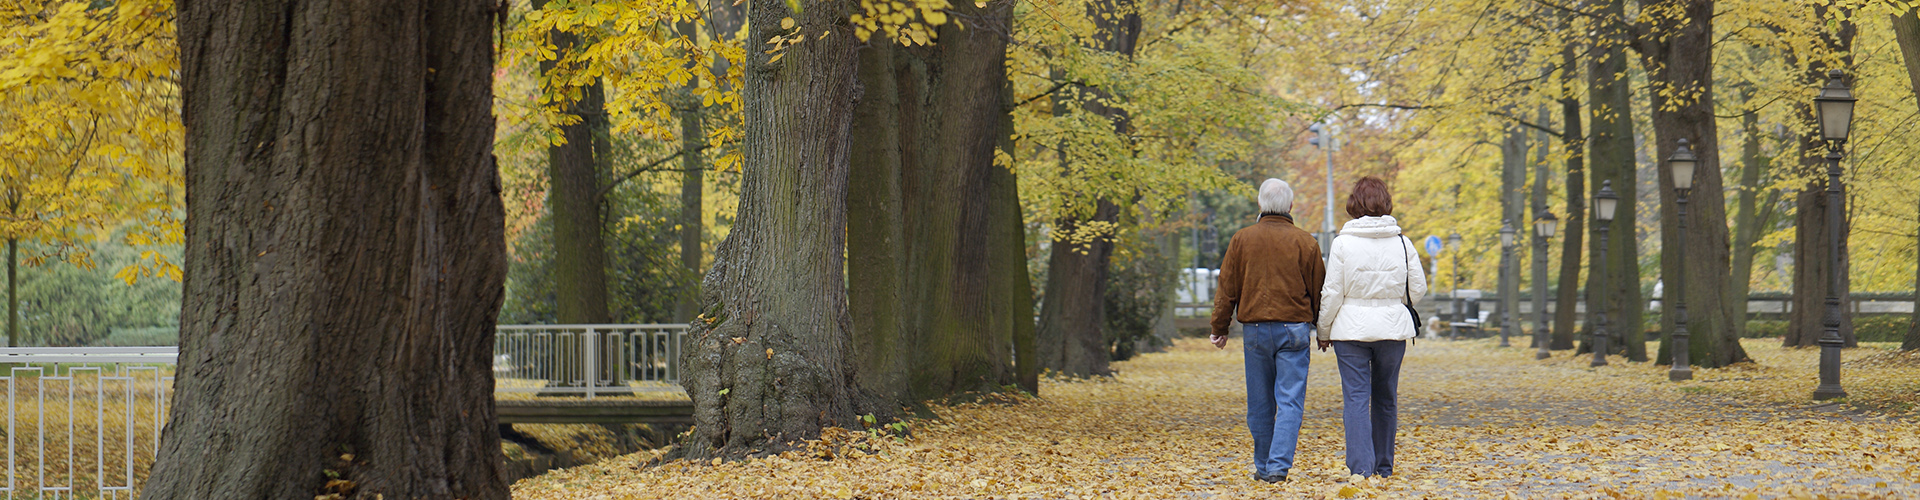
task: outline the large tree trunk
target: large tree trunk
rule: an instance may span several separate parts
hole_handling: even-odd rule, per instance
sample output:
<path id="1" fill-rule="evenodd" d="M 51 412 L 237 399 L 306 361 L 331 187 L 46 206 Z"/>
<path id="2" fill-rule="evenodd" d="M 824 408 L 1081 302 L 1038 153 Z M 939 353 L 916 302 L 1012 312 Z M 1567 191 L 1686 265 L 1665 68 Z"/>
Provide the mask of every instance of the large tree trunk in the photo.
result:
<path id="1" fill-rule="evenodd" d="M 1006 41 L 993 33 L 1005 31 L 1011 4 L 1002 0 L 982 7 L 960 1 L 952 8 L 959 18 L 972 20 L 964 31 L 957 23 L 939 27 L 938 43 L 899 51 L 910 58 L 903 88 L 912 89 L 913 100 L 902 99 L 902 104 L 925 111 L 902 116 L 902 129 L 919 133 L 909 146 L 917 149 L 903 169 L 902 190 L 907 196 L 905 221 L 908 240 L 908 322 L 917 335 L 912 383 L 916 397 L 931 398 L 971 391 L 995 391 L 1012 380 L 1007 333 L 995 330 L 991 319 L 989 202 L 995 150 L 999 143 L 1005 75 Z"/>
<path id="2" fill-rule="evenodd" d="M 1909 77 L 1910 87 L 1918 100 L 1920 97 L 1920 9 L 1910 9 L 1905 12 L 1891 17 L 1892 24 L 1903 56 L 1903 64 Z M 1902 351 L 1920 350 L 1920 266 L 1916 266 L 1915 288 L 1916 292 L 1916 305 L 1912 322 L 1901 347 Z"/>
<path id="3" fill-rule="evenodd" d="M 1592 104 L 1589 109 L 1592 127 L 1589 151 L 1593 187 L 1608 179 L 1621 201 L 1610 225 L 1606 262 L 1590 259 L 1589 296 L 1605 296 L 1599 302 L 1605 304 L 1610 350 L 1614 353 L 1626 353 L 1631 359 L 1644 360 L 1643 330 L 1642 318 L 1645 307 L 1639 286 L 1638 245 L 1635 223 L 1637 216 L 1637 189 L 1630 81 L 1627 77 L 1628 36 L 1620 26 L 1602 23 L 1593 49 L 1596 54 L 1588 73 Z M 1624 0 L 1605 0 L 1601 15 L 1624 19 Z M 1598 222 L 1590 229 L 1589 255 L 1599 255 Z M 1580 352 L 1589 352 L 1592 347 L 1582 344 Z M 1589 306 L 1588 317 L 1598 312 Z M 1583 342 L 1592 341 L 1589 335 L 1582 338 Z"/>
<path id="4" fill-rule="evenodd" d="M 694 458 L 776 449 L 799 440 L 814 438 L 823 427 L 859 428 L 857 414 L 889 412 L 858 387 L 852 355 L 845 282 L 844 251 L 851 123 L 856 101 L 857 42 L 844 24 L 851 0 L 813 1 L 804 12 L 793 13 L 783 0 L 754 0 L 749 13 L 749 46 L 759 47 L 772 37 L 786 32 L 780 22 L 791 15 L 804 33 L 838 32 L 783 49 L 777 62 L 768 54 L 751 51 L 744 84 L 744 163 L 737 221 L 719 248 L 702 288 L 706 320 L 694 322 L 683 361 L 689 372 L 683 383 L 695 406 L 695 426 L 683 449 Z"/>
<path id="5" fill-rule="evenodd" d="M 1007 168 L 995 166 L 991 183 L 990 218 L 991 234 L 988 238 L 992 244 L 989 268 L 992 273 L 993 318 L 997 321 L 1004 321 L 1006 338 L 993 341 L 1012 345 L 1014 361 L 1013 381 L 1023 390 L 1038 395 L 1038 375 L 1035 336 L 1035 322 L 1033 288 L 1026 264 L 1025 228 L 1020 207 L 1016 173 Z M 996 325 L 996 332 L 1004 328 Z"/>
<path id="6" fill-rule="evenodd" d="M 1525 321 L 1533 325 L 1533 331 L 1528 333 L 1530 348 L 1538 348 L 1541 340 L 1546 338 L 1539 334 L 1549 329 L 1544 312 L 1548 307 L 1546 284 L 1549 280 L 1547 259 L 1549 242 L 1538 233 L 1536 224 L 1540 213 L 1548 209 L 1550 169 L 1548 159 L 1551 138 L 1543 131 L 1536 131 L 1533 157 L 1534 173 L 1531 183 L 1532 192 L 1530 198 L 1529 212 L 1524 219 L 1514 221 L 1519 234 L 1529 236 L 1520 240 L 1528 251 L 1532 265 L 1530 272 L 1531 308 Z M 1537 110 L 1538 121 L 1544 126 L 1553 122 L 1548 105 L 1542 103 Z"/>
<path id="7" fill-rule="evenodd" d="M 253 0 L 179 4 L 187 220 L 180 359 L 172 409 L 143 499 L 308 498 L 338 491 L 348 498 L 509 498 L 493 404 L 492 349 L 505 272 L 504 218 L 492 148 L 493 3 L 455 0 L 293 3 Z M 332 476 L 351 482 L 346 493 L 326 487 Z"/>
<path id="8" fill-rule="evenodd" d="M 1586 222 L 1586 199 L 1585 170 L 1586 136 L 1582 126 L 1581 106 L 1573 86 L 1578 77 L 1575 55 L 1576 46 L 1570 43 L 1562 50 L 1561 95 L 1560 101 L 1563 125 L 1562 144 L 1567 155 L 1565 181 L 1567 202 L 1558 233 L 1563 236 L 1556 302 L 1551 350 L 1573 349 L 1580 292 L 1580 280 Z"/>
<path id="9" fill-rule="evenodd" d="M 595 141 L 600 140 L 606 120 L 601 86 L 596 83 L 582 89 L 579 100 L 567 105 L 567 114 L 579 117 L 578 123 L 558 126 L 564 143 L 548 147 L 549 188 L 547 195 L 548 217 L 552 225 L 552 266 L 557 322 L 564 324 L 601 324 L 611 322 L 607 297 L 605 248 L 602 232 L 600 155 L 596 154 Z M 549 34 L 549 40 L 560 53 L 576 50 L 583 44 L 577 35 L 556 29 Z M 551 74 L 557 62 L 549 60 L 540 62 L 542 75 Z M 541 9 L 547 0 L 534 0 L 533 9 Z M 549 86 L 548 92 L 558 93 L 563 90 Z"/>
<path id="10" fill-rule="evenodd" d="M 851 285 L 847 291 L 860 385 L 889 401 L 903 404 L 910 401 L 908 378 L 912 340 L 908 335 L 905 296 L 906 243 L 903 224 L 904 210 L 900 181 L 902 164 L 898 121 L 900 102 L 895 80 L 894 45 L 881 39 L 860 50 L 858 76 L 861 88 L 852 126 L 853 136 L 861 138 L 852 144 L 847 209 L 847 275 Z"/>
<path id="11" fill-rule="evenodd" d="M 1071 376 L 1108 375 L 1110 356 L 1105 331 L 1105 287 L 1114 243 L 1112 234 L 1106 234 L 1085 244 L 1072 244 L 1056 238 L 1049 260 L 1047 289 L 1044 295 L 1037 335 L 1040 366 Z M 1128 56 L 1133 56 L 1142 24 L 1134 0 L 1093 0 L 1088 3 L 1087 14 L 1097 29 L 1091 42 L 1095 48 Z M 1082 94 L 1080 103 L 1088 112 L 1108 118 L 1119 134 L 1126 135 L 1132 132 L 1130 117 L 1122 107 L 1108 105 L 1106 100 L 1115 97 L 1098 88 L 1082 86 L 1077 89 Z M 1055 234 L 1073 234 L 1089 222 L 1111 227 L 1118 222 L 1120 207 L 1112 200 L 1100 199 L 1092 203 L 1094 210 L 1090 217 L 1062 217 L 1054 222 Z M 1071 168 L 1070 158 L 1062 158 L 1063 168 Z M 1056 108 L 1063 104 L 1057 99 Z"/>
<path id="12" fill-rule="evenodd" d="M 1826 192 L 1825 142 L 1820 139 L 1817 127 L 1802 135 L 1797 174 L 1808 181 L 1799 194 L 1796 213 L 1795 264 L 1792 309 L 1783 343 L 1787 347 L 1814 347 L 1822 334 L 1829 280 L 1835 270 L 1827 236 L 1829 207 Z M 1806 62 L 1806 72 L 1801 75 L 1801 82 L 1809 88 L 1817 88 L 1825 83 L 1832 65 L 1819 55 L 1839 54 L 1840 69 L 1853 67 L 1852 45 L 1858 29 L 1847 15 L 1834 31 L 1824 30 L 1820 33 L 1821 53 L 1796 57 Z M 1839 296 L 1841 308 L 1839 331 L 1848 348 L 1857 346 L 1849 297 L 1851 282 L 1842 263 Z M 1810 103 L 1803 101 L 1795 105 L 1799 120 L 1810 126 L 1816 123 L 1816 115 Z M 1843 263 L 1847 254 L 1851 219 L 1843 214 L 1839 249 Z M 1813 3 L 1813 15 L 1820 19 L 1827 19 L 1829 6 L 1823 3 Z"/>
<path id="13" fill-rule="evenodd" d="M 1673 332 L 1673 301 L 1684 300 L 1688 311 L 1691 363 L 1708 368 L 1749 360 L 1731 326 L 1736 302 L 1744 318 L 1744 296 L 1735 301 L 1724 288 L 1729 271 L 1729 238 L 1719 154 L 1718 133 L 1713 112 L 1712 63 L 1712 0 L 1663 0 L 1685 16 L 1685 20 L 1657 19 L 1637 45 L 1654 90 L 1650 93 L 1656 156 L 1662 162 L 1657 175 L 1660 187 L 1662 240 L 1661 276 L 1668 277 L 1668 293 L 1662 304 L 1662 332 Z M 1673 154 L 1680 139 L 1688 139 L 1699 161 L 1688 205 L 1687 232 L 1680 234 L 1672 172 L 1664 166 L 1664 160 Z M 1664 335 L 1659 363 L 1666 363 L 1672 337 Z M 1680 255 L 1682 237 L 1686 238 L 1685 255 Z M 1684 274 L 1679 268 L 1684 260 Z"/>

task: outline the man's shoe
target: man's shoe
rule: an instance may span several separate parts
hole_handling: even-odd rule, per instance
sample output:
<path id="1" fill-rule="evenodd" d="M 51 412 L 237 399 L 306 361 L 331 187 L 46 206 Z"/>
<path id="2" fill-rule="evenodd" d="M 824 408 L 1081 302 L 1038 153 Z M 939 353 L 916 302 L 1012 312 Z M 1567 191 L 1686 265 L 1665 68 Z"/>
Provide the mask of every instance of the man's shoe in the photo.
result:
<path id="1" fill-rule="evenodd" d="M 1287 478 L 1287 474 L 1267 475 L 1256 473 L 1255 472 L 1254 477 L 1255 480 L 1271 483 L 1277 483 L 1285 481 Z"/>

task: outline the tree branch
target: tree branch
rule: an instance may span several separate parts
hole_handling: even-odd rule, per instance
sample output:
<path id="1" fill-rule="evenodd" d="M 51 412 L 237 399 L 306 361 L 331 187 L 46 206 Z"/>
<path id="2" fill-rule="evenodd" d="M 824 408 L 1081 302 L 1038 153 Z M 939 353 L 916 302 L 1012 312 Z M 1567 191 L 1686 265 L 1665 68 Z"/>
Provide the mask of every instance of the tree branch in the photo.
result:
<path id="1" fill-rule="evenodd" d="M 644 172 L 657 171 L 673 171 L 686 172 L 688 169 L 659 169 L 653 168 L 659 165 L 688 153 L 697 153 L 710 148 L 710 144 L 704 144 L 691 150 L 683 149 L 665 157 L 658 159 L 616 178 L 596 194 L 597 197 L 604 197 L 620 184 Z"/>

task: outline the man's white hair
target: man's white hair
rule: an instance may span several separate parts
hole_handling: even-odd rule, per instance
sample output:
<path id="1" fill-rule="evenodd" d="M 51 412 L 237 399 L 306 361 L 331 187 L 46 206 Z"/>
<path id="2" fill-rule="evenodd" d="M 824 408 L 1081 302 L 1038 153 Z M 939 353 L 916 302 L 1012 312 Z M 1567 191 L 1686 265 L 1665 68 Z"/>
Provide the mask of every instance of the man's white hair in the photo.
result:
<path id="1" fill-rule="evenodd" d="M 1294 197 L 1293 191 L 1287 182 L 1274 178 L 1268 178 L 1261 184 L 1258 195 L 1258 205 L 1263 213 L 1290 213 Z"/>

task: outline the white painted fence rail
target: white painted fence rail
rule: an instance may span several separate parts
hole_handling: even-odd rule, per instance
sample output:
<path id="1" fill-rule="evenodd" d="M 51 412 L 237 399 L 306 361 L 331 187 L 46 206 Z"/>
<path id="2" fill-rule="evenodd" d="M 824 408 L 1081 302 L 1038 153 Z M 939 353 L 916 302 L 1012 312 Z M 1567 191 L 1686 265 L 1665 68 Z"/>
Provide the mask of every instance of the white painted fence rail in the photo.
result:
<path id="1" fill-rule="evenodd" d="M 132 499 L 158 451 L 158 436 L 166 421 L 178 350 L 172 346 L 146 347 L 0 347 L 0 391 L 5 413 L 0 429 L 4 436 L 5 481 L 0 486 L 4 499 Z M 680 391 L 679 356 L 687 324 L 501 325 L 496 329 L 494 366 L 497 394 L 579 395 L 590 398 L 646 391 Z"/>
<path id="2" fill-rule="evenodd" d="M 72 498 L 132 499 L 138 480 L 150 466 L 158 448 L 158 437 L 167 415 L 167 402 L 172 386 L 176 349 L 172 347 L 82 347 L 62 348 L 0 348 L 0 362 L 6 363 L 0 382 L 4 395 L 5 468 L 7 475 L 2 489 L 7 498 L 61 499 Z"/>
<path id="3" fill-rule="evenodd" d="M 580 394 L 589 400 L 602 395 L 629 394 L 638 391 L 681 391 L 679 359 L 687 324 L 603 324 L 599 325 L 504 325 L 497 327 L 494 364 L 497 393 Z"/>

